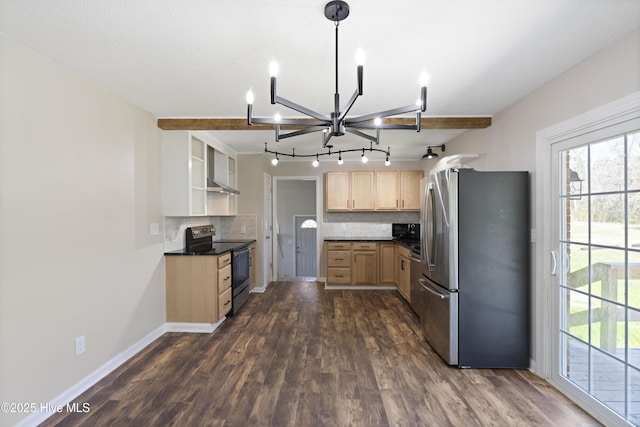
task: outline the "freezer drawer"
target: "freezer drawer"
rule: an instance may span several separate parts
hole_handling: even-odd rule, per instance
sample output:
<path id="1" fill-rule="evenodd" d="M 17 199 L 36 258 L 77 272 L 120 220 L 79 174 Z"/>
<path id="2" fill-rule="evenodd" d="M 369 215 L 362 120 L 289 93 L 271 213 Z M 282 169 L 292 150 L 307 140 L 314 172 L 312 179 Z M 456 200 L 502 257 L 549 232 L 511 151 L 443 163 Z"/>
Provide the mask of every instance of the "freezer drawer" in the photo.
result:
<path id="1" fill-rule="evenodd" d="M 418 290 L 418 298 L 420 302 L 418 303 L 421 326 L 426 339 L 434 350 L 450 365 L 458 365 L 458 292 L 451 292 L 440 287 L 423 275 L 418 281 L 419 285 Z"/>

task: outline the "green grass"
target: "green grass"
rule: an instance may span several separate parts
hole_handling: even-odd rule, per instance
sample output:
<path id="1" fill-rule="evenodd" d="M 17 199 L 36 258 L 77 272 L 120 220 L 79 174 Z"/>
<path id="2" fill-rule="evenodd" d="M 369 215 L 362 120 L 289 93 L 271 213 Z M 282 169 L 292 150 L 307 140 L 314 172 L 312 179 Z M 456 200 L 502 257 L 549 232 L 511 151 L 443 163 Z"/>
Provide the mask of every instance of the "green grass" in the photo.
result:
<path id="1" fill-rule="evenodd" d="M 616 262 L 624 264 L 626 250 L 622 247 L 624 243 L 624 225 L 614 223 L 600 223 L 591 225 L 592 239 L 589 243 L 587 223 L 574 221 L 571 224 L 571 230 L 570 241 L 587 244 L 588 243 L 620 247 L 620 249 L 603 249 L 593 248 L 591 252 L 591 259 L 592 265 L 599 263 Z M 571 287 L 596 296 L 602 296 L 614 300 L 623 305 L 628 297 L 628 306 L 640 309 L 640 279 L 628 279 L 628 295 L 626 295 L 626 285 L 624 277 L 620 274 L 617 281 L 617 288 L 615 294 L 602 295 L 602 281 L 598 280 L 591 284 L 591 289 L 585 275 L 584 283 L 570 283 Z M 589 251 L 584 249 L 589 247 L 580 245 L 569 245 L 569 268 L 570 274 L 588 268 L 589 258 Z M 629 326 L 629 333 L 628 342 L 629 348 L 640 348 L 640 321 L 630 321 Z M 588 300 L 574 294 L 571 299 L 570 314 L 581 312 L 589 309 Z M 629 231 L 629 246 L 640 249 L 640 226 L 630 226 Z M 588 342 L 588 324 L 570 326 L 570 333 Z M 617 321 L 616 343 L 618 348 L 624 348 L 625 340 L 624 321 Z M 592 338 L 591 342 L 595 345 L 599 345 L 600 335 L 599 322 L 593 322 L 592 327 Z M 629 263 L 640 263 L 640 252 L 628 251 Z M 601 303 L 599 299 L 591 298 L 591 308 L 599 308 Z"/>

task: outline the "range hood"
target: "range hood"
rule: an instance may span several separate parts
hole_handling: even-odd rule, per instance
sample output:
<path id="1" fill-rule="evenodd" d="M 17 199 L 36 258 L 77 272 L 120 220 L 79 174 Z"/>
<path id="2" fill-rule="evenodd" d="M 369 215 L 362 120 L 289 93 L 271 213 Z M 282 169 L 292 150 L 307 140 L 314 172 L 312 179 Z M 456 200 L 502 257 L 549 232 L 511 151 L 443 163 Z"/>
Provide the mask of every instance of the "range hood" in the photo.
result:
<path id="1" fill-rule="evenodd" d="M 240 194 L 240 192 L 234 188 L 228 185 L 228 157 L 223 153 L 216 150 L 213 147 L 207 146 L 207 192 L 219 194 Z"/>

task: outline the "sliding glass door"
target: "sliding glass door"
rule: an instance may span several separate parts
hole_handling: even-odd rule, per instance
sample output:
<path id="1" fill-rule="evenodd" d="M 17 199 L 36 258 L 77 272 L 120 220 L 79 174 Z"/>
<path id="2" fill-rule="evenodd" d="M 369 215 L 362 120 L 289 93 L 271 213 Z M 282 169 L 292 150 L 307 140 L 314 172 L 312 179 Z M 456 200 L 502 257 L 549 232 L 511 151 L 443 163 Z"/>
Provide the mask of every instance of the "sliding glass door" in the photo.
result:
<path id="1" fill-rule="evenodd" d="M 595 405 L 603 405 L 632 424 L 640 425 L 640 132 L 637 127 L 620 132 L 624 126 L 607 129 L 563 141 L 552 148 L 554 201 L 553 215 L 557 220 L 552 256 L 552 272 L 557 281 L 552 291 L 557 309 L 557 353 L 556 375 L 579 393 L 584 394 Z"/>

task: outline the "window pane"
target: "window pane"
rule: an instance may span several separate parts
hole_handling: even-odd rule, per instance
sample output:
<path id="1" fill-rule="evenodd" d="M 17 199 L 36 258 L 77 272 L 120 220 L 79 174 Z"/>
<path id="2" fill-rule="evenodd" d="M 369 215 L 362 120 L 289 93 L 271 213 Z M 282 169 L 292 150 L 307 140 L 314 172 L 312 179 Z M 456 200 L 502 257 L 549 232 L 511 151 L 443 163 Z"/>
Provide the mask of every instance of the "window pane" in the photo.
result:
<path id="1" fill-rule="evenodd" d="M 596 297 L 591 297 L 591 339 L 590 343 L 594 346 L 610 353 L 624 359 L 625 355 L 625 313 L 624 306 L 609 302 Z"/>
<path id="2" fill-rule="evenodd" d="M 569 198 L 561 199 L 560 203 L 564 204 L 565 211 L 563 217 L 564 221 L 561 239 L 568 241 L 587 244 L 589 243 L 588 226 L 588 197 L 584 196 L 579 199 L 571 199 Z"/>
<path id="3" fill-rule="evenodd" d="M 625 250 L 591 247 L 592 283 L 591 294 L 623 303 L 624 305 L 625 299 L 625 279 L 626 275 L 625 260 Z"/>
<path id="4" fill-rule="evenodd" d="M 632 134 L 629 134 L 627 139 L 628 161 L 628 190 L 636 190 L 640 189 L 640 132 Z"/>
<path id="5" fill-rule="evenodd" d="M 583 146 L 561 152 L 561 166 L 562 164 L 561 175 L 562 185 L 560 195 L 571 195 L 571 197 L 580 197 L 576 195 L 588 193 L 588 146 Z"/>
<path id="6" fill-rule="evenodd" d="M 561 247 L 563 257 L 562 258 L 564 264 L 562 270 L 566 276 L 561 279 L 561 284 L 574 288 L 580 289 L 584 292 L 589 292 L 589 246 L 585 245 L 569 244 L 562 244 Z"/>
<path id="7" fill-rule="evenodd" d="M 624 198 L 624 194 L 614 194 L 610 195 L 591 196 L 591 244 L 625 247 L 625 225 Z"/>
<path id="8" fill-rule="evenodd" d="M 564 376 L 586 391 L 588 391 L 589 377 L 589 371 L 588 346 L 572 337 L 562 334 L 562 344 L 564 355 L 563 359 L 564 363 L 561 369 Z"/>
<path id="9" fill-rule="evenodd" d="M 561 316 L 564 320 L 561 325 L 561 330 L 568 332 L 576 337 L 581 339 L 586 342 L 589 342 L 589 296 L 568 289 L 564 291 L 565 298 L 564 299 L 564 316 Z"/>
<path id="10" fill-rule="evenodd" d="M 628 344 L 629 350 L 629 363 L 640 369 L 640 310 L 627 309 L 629 322 L 628 326 L 629 334 Z M 640 383 L 638 383 L 639 391 L 640 394 Z"/>
<path id="11" fill-rule="evenodd" d="M 625 187 L 624 175 L 624 161 L 625 157 L 624 142 L 624 136 L 620 136 L 615 138 L 590 145 L 590 152 L 591 163 L 590 168 L 591 174 L 590 179 L 591 193 L 615 191 L 623 191 Z"/>
<path id="12" fill-rule="evenodd" d="M 629 391 L 629 413 L 628 420 L 634 425 L 640 425 L 640 371 L 632 368 L 629 371 L 629 379 L 628 383 Z"/>
<path id="13" fill-rule="evenodd" d="M 629 248 L 640 250 L 640 193 L 628 193 L 628 210 L 627 219 L 628 223 L 629 243 Z"/>
<path id="14" fill-rule="evenodd" d="M 624 364 L 598 351 L 592 351 L 592 363 L 593 385 L 592 395 L 619 414 L 625 414 L 625 368 Z"/>

